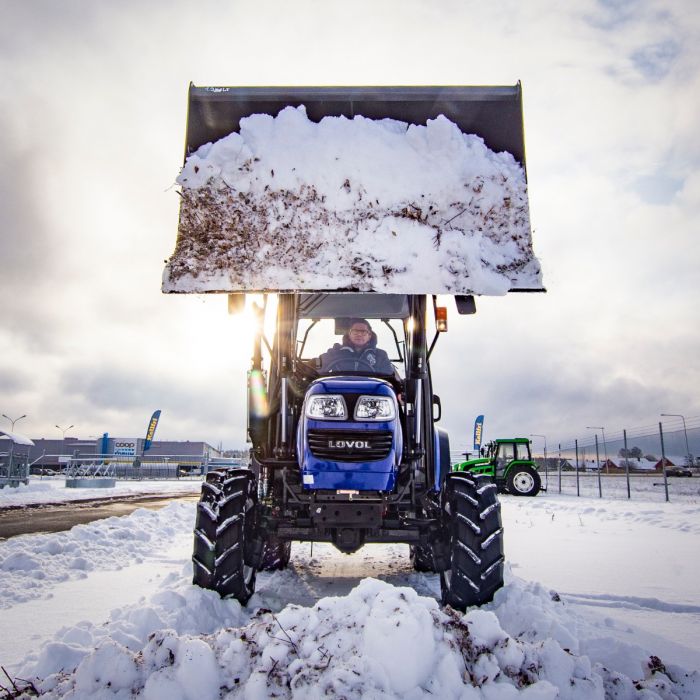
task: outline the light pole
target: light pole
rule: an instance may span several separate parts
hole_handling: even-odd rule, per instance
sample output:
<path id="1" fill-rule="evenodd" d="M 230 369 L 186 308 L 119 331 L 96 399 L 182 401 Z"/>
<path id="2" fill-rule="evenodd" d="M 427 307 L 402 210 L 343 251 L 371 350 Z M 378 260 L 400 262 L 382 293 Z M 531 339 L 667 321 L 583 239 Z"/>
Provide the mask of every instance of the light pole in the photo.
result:
<path id="1" fill-rule="evenodd" d="M 10 444 L 9 463 L 9 474 L 12 474 L 13 469 L 14 447 L 14 440 L 11 440 Z M 14 427 L 15 423 L 27 417 L 26 413 L 17 418 L 13 419 L 5 414 L 1 416 L 7 419 L 11 422 L 11 432 L 14 433 Z"/>
<path id="2" fill-rule="evenodd" d="M 62 432 L 62 438 L 64 442 L 65 440 L 65 433 L 72 428 L 76 426 L 72 424 L 66 428 L 62 428 L 61 426 L 57 425 L 54 426 L 58 429 Z"/>
<path id="3" fill-rule="evenodd" d="M 6 415 L 7 414 L 2 414 L 2 418 L 3 417 L 7 419 L 11 422 L 11 432 L 14 432 L 14 427 L 15 423 L 22 419 L 27 417 L 26 413 L 17 418 L 13 419 Z"/>
<path id="4" fill-rule="evenodd" d="M 546 436 L 541 434 L 530 434 L 530 437 L 539 437 L 543 438 L 544 442 L 544 453 L 545 475 L 545 490 L 547 489 L 548 483 L 548 474 L 547 451 L 547 445 Z"/>
<path id="5" fill-rule="evenodd" d="M 65 447 L 65 436 L 66 432 L 75 426 L 72 424 L 66 428 L 63 428 L 57 424 L 54 426 L 62 432 L 62 436 L 61 457 L 67 451 Z"/>
<path id="6" fill-rule="evenodd" d="M 604 427 L 600 426 L 587 426 L 586 429 L 601 430 L 603 439 L 604 446 L 605 460 L 606 470 L 606 474 L 609 474 L 609 463 L 605 435 L 604 431 Z"/>
<path id="7" fill-rule="evenodd" d="M 690 452 L 688 442 L 687 431 L 685 417 L 681 414 L 672 414 L 662 413 L 659 415 L 666 417 L 681 417 L 683 422 L 684 431 L 686 447 L 686 458 L 690 466 L 693 462 L 693 458 Z"/>

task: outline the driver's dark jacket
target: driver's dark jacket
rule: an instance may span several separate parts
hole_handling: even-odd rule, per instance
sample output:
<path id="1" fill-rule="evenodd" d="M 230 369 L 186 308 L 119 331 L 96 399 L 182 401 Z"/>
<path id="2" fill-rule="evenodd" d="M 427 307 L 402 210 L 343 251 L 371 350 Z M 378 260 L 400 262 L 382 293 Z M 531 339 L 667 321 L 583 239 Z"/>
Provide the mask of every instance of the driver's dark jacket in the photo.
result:
<path id="1" fill-rule="evenodd" d="M 331 365 L 333 370 L 348 371 L 367 371 L 371 367 L 374 373 L 389 375 L 393 374 L 394 369 L 385 351 L 376 347 L 376 334 L 372 333 L 372 337 L 368 344 L 360 348 L 354 348 L 347 337 L 343 335 L 343 344 L 337 343 L 331 348 L 320 356 L 321 372 L 326 371 Z"/>

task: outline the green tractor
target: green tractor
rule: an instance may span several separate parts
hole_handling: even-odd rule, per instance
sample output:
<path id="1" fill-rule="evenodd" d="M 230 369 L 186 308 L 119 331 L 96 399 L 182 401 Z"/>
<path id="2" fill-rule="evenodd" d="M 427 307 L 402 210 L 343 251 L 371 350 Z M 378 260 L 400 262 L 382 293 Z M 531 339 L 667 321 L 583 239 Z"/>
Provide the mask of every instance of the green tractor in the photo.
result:
<path id="1" fill-rule="evenodd" d="M 453 466 L 453 471 L 467 471 L 477 474 L 486 474 L 494 479 L 499 491 L 518 496 L 536 496 L 542 488 L 540 476 L 536 464 L 531 457 L 530 442 L 527 438 L 510 438 L 508 439 L 497 439 L 487 444 L 481 451 L 482 457 L 465 461 Z"/>

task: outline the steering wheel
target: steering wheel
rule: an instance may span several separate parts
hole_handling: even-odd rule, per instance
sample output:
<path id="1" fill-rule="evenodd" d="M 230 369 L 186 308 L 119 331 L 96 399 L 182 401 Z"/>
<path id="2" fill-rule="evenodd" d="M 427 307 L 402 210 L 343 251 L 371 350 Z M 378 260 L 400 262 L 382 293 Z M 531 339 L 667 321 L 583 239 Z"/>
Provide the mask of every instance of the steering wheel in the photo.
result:
<path id="1" fill-rule="evenodd" d="M 322 370 L 322 372 L 331 372 L 339 365 L 343 363 L 353 362 L 359 365 L 354 369 L 339 369 L 339 371 L 360 371 L 365 369 L 371 373 L 376 373 L 375 368 L 367 361 L 363 359 L 352 359 L 343 357 L 339 357 L 327 364 Z"/>
<path id="2" fill-rule="evenodd" d="M 302 378 L 310 381 L 318 377 L 319 373 L 316 368 L 311 365 L 306 361 L 299 360 L 296 364 L 296 370 L 298 375 Z"/>

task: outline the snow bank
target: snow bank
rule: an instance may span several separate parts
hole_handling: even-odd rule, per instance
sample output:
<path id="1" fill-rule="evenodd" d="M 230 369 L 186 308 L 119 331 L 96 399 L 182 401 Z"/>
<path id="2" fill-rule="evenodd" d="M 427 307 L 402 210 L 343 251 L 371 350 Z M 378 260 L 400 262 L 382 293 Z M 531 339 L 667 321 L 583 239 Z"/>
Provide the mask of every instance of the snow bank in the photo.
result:
<path id="1" fill-rule="evenodd" d="M 387 119 L 327 117 L 316 123 L 309 121 L 304 107 L 282 109 L 277 117 L 259 113 L 241 120 L 240 132 L 201 147 L 188 157 L 177 181 L 183 187 L 177 247 L 164 272 L 163 291 L 172 292 L 284 290 L 346 290 L 400 293 L 504 294 L 511 288 L 542 288 L 540 267 L 532 251 L 525 171 L 509 153 L 493 153 L 478 136 L 464 134 L 443 115 L 421 127 Z"/>
<path id="2" fill-rule="evenodd" d="M 195 504 L 177 502 L 158 512 L 143 511 L 74 528 L 70 533 L 25 536 L 0 543 L 0 598 L 16 608 L 0 612 L 5 649 L 20 647 L 9 668 L 13 676 L 31 679 L 45 697 L 100 698 L 303 698 L 328 697 L 367 698 L 609 698 L 646 700 L 700 697 L 700 673 L 683 670 L 697 667 L 695 653 L 679 653 L 678 617 L 697 618 L 695 573 L 684 560 L 670 568 L 660 557 L 650 532 L 658 529 L 664 547 L 677 552 L 691 552 L 700 504 L 627 503 L 547 496 L 535 499 L 503 498 L 507 555 L 521 573 L 529 560 L 539 569 L 535 576 L 551 585 L 522 580 L 506 569 L 506 583 L 490 605 L 460 615 L 438 606 L 439 576 L 414 573 L 404 545 L 369 545 L 352 557 L 323 545 L 294 544 L 289 570 L 258 574 L 258 590 L 247 608 L 191 585 L 191 532 Z M 143 559 L 146 567 L 163 570 L 164 556 L 174 567 L 149 589 L 157 591 L 134 604 L 114 583 L 109 606 L 88 621 L 55 626 L 47 636 L 29 601 L 51 595 L 59 608 L 66 588 L 86 599 L 110 583 L 106 572 Z M 675 572 L 654 582 L 663 600 L 642 600 L 638 582 L 647 564 L 634 568 L 622 554 L 641 536 L 654 567 Z M 555 551 L 557 541 L 572 554 L 559 557 L 554 566 L 578 570 L 575 595 L 550 590 L 554 571 L 541 566 L 543 540 Z M 642 632 L 631 618 L 638 606 L 659 608 L 658 637 Z M 600 579 L 608 589 L 614 576 L 626 595 L 592 593 L 591 581 Z M 7 621 L 35 627 L 35 639 L 22 642 Z M 603 568 L 604 547 L 618 550 L 614 571 Z M 123 571 L 132 586 L 139 587 L 133 567 Z M 688 596 L 678 581 L 694 586 Z M 626 539 L 612 540 L 612 533 L 621 533 Z M 685 643 L 694 646 L 692 633 Z"/>
<path id="3" fill-rule="evenodd" d="M 127 517 L 113 517 L 74 527 L 70 531 L 48 535 L 22 535 L 0 543 L 0 609 L 41 597 L 50 596 L 52 588 L 56 583 L 86 577 L 89 572 L 97 570 L 113 570 L 139 563 L 154 552 L 164 549 L 177 533 L 194 525 L 193 504 L 173 503 L 158 511 L 138 509 Z"/>
<path id="4" fill-rule="evenodd" d="M 44 697 L 127 698 L 137 695 L 154 700 L 241 698 L 471 698 L 589 699 L 594 698 L 692 698 L 700 694 L 700 674 L 666 665 L 655 656 L 645 660 L 632 678 L 579 655 L 564 602 L 541 586 L 514 580 L 498 593 L 493 605 L 461 614 L 441 609 L 434 599 L 373 579 L 365 579 L 346 596 L 324 598 L 311 608 L 290 605 L 276 614 L 260 608 L 244 626 L 237 627 L 244 614 L 237 602 L 220 600 L 212 593 L 181 584 L 180 589 L 156 594 L 148 605 L 114 612 L 112 620 L 104 627 L 85 626 L 64 630 L 61 639 L 45 646 L 31 675 L 35 685 Z"/>

